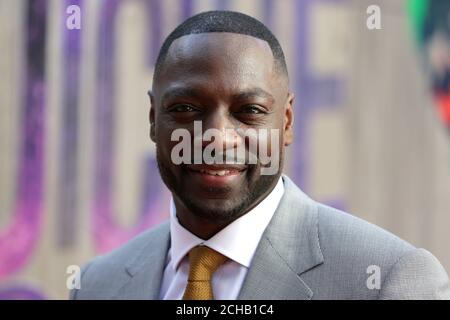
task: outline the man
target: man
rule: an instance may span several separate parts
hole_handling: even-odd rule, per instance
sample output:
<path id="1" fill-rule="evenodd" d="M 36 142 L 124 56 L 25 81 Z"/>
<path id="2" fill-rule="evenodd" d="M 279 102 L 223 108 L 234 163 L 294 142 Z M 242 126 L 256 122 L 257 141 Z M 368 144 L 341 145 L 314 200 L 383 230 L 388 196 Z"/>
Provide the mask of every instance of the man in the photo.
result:
<path id="1" fill-rule="evenodd" d="M 95 258 L 82 270 L 81 289 L 72 291 L 71 299 L 441 299 L 450 298 L 449 278 L 436 258 L 425 250 L 416 248 L 386 231 L 350 215 L 311 200 L 283 173 L 284 148 L 293 141 L 293 95 L 289 90 L 288 73 L 282 49 L 273 34 L 259 21 L 240 13 L 214 10 L 191 17 L 175 29 L 164 42 L 157 60 L 151 94 L 150 137 L 156 144 L 158 165 L 163 180 L 172 193 L 170 221 L 145 232 L 109 254 Z M 262 161 L 261 150 L 266 150 L 270 161 Z M 181 136 L 189 142 L 180 148 Z M 208 153 L 215 161 L 204 160 Z M 202 133 L 209 132 L 217 133 L 207 137 Z M 230 149 L 234 155 L 228 158 Z"/>

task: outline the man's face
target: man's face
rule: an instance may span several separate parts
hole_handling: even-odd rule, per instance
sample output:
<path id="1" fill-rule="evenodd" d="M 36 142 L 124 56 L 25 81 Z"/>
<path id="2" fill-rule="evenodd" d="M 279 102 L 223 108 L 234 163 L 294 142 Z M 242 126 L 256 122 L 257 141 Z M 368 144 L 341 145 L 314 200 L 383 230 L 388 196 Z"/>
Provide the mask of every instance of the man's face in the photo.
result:
<path id="1" fill-rule="evenodd" d="M 293 96 L 288 93 L 287 77 L 277 70 L 272 52 L 267 42 L 250 36 L 230 33 L 206 33 L 183 36 L 172 43 L 159 74 L 153 85 L 152 106 L 150 114 L 151 128 L 151 138 L 156 144 L 158 166 L 163 180 L 174 196 L 175 202 L 183 205 L 193 214 L 212 222 L 223 223 L 232 221 L 252 208 L 268 194 L 276 184 L 282 169 L 284 147 L 292 141 L 292 106 Z M 242 146 L 247 152 L 251 141 L 259 145 L 264 144 L 268 149 L 268 154 L 276 153 L 279 157 L 278 171 L 270 175 L 261 175 L 261 163 L 251 164 L 192 164 L 174 164 L 171 155 L 173 147 L 180 142 L 171 140 L 172 132 L 177 129 L 184 129 L 189 131 L 194 147 L 194 140 L 199 138 L 194 131 L 194 121 L 201 121 L 203 133 L 209 129 L 217 129 L 224 134 L 214 140 L 201 142 L 202 149 L 211 143 L 225 152 Z M 249 129 L 279 130 L 279 138 L 274 145 L 269 132 L 267 137 L 257 135 L 250 138 L 241 134 Z"/>

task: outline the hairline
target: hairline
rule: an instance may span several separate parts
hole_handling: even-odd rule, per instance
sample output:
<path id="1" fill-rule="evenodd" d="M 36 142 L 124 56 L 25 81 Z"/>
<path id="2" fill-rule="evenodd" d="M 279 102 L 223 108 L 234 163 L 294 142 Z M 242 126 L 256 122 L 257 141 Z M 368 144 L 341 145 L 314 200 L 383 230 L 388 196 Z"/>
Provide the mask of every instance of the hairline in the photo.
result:
<path id="1" fill-rule="evenodd" d="M 265 43 L 270 51 L 272 56 L 272 59 L 274 63 L 274 70 L 277 75 L 283 77 L 289 84 L 289 79 L 287 71 L 282 64 L 276 57 L 274 52 L 271 47 L 269 42 L 266 40 L 249 34 L 236 32 L 226 31 L 212 31 L 210 32 L 194 32 L 187 34 L 183 34 L 173 39 L 172 40 L 164 55 L 162 60 L 159 63 L 159 68 L 155 68 L 153 77 L 152 90 L 157 81 L 155 81 L 159 74 L 156 74 L 163 70 L 166 60 L 173 45 L 176 41 L 184 37 L 190 36 L 201 35 L 218 34 L 216 35 L 222 34 L 239 35 L 253 38 L 261 41 Z"/>

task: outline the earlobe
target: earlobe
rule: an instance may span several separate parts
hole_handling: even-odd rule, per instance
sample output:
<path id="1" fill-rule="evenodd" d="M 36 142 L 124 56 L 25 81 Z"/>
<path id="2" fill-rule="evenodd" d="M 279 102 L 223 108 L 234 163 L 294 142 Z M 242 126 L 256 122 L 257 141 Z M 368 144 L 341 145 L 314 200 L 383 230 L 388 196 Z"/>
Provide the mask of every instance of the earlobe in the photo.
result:
<path id="1" fill-rule="evenodd" d="M 293 106 L 295 97 L 293 93 L 288 93 L 287 101 L 286 104 L 285 108 L 284 129 L 284 145 L 286 146 L 290 145 L 293 141 L 293 129 L 294 117 Z"/>

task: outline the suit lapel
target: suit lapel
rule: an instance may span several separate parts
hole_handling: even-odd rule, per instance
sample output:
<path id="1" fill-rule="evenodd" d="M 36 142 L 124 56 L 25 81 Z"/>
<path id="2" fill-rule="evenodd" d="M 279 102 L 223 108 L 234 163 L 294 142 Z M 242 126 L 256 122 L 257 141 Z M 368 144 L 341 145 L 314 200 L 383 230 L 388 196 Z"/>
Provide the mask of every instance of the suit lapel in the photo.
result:
<path id="1" fill-rule="evenodd" d="M 315 203 L 300 190 L 295 185 L 289 178 L 283 176 L 285 192 L 273 217 L 262 237 L 254 256 L 238 299 L 273 299 L 277 300 L 302 299 L 311 299 L 314 293 L 301 278 L 302 274 L 323 263 L 323 256 L 319 244 L 317 207 Z"/>
<path id="2" fill-rule="evenodd" d="M 127 263 L 125 270 L 127 276 L 122 285 L 113 297 L 116 299 L 146 299 L 154 300 L 159 299 L 160 290 L 168 249 L 170 244 L 169 227 L 167 223 L 155 236 L 148 240 L 147 244 L 136 257 L 135 259 Z"/>
<path id="3" fill-rule="evenodd" d="M 311 290 L 296 273 L 291 270 L 289 266 L 278 253 L 267 238 L 263 238 L 260 243 L 259 247 L 247 275 L 240 293 L 238 299 L 243 300 L 310 300 L 313 294 Z"/>

